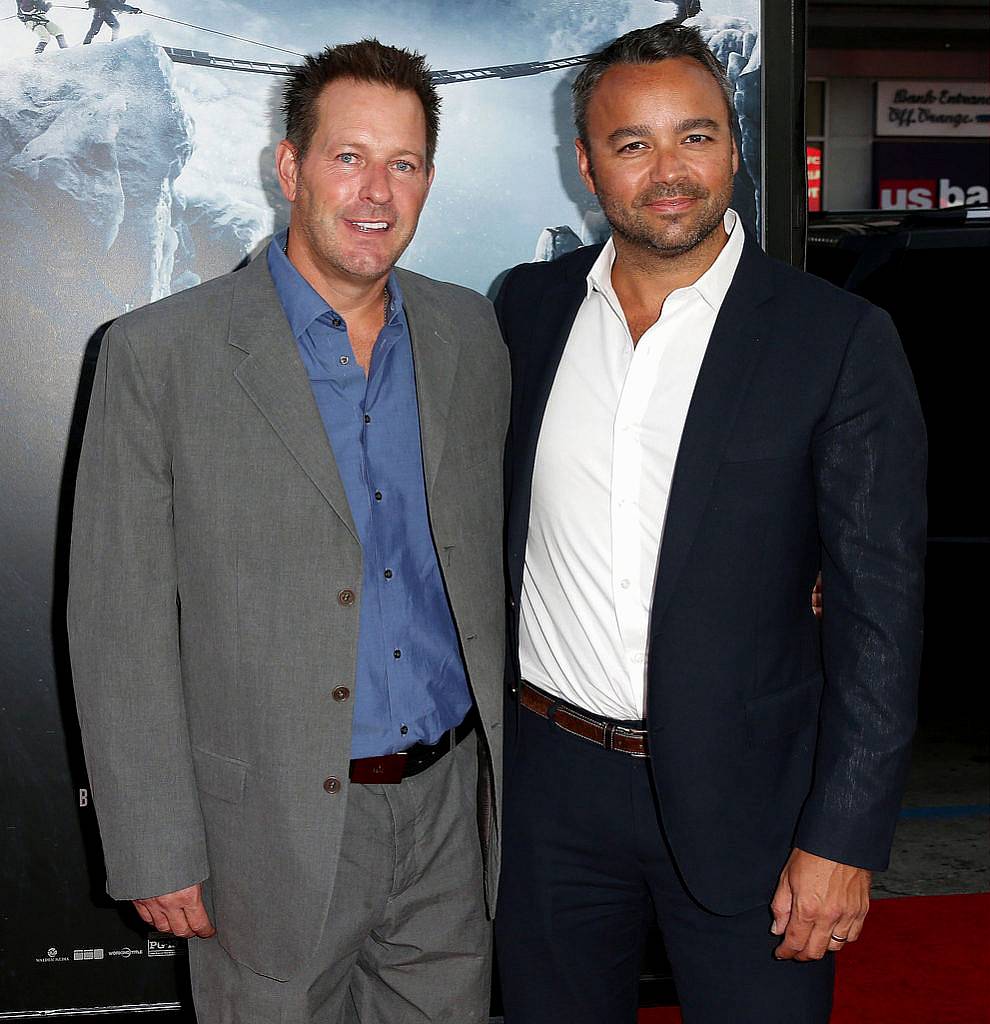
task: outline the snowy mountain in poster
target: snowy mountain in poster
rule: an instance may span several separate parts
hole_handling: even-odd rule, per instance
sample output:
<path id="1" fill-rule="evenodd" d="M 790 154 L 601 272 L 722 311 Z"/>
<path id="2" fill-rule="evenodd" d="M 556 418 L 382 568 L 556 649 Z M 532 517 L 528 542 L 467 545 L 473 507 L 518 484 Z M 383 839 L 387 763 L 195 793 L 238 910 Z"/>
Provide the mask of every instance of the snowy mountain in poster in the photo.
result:
<path id="1" fill-rule="evenodd" d="M 224 272 L 248 255 L 287 215 L 272 170 L 273 149 L 281 135 L 280 92 L 285 78 L 171 62 L 157 44 L 254 61 L 295 62 L 299 53 L 370 34 L 426 52 L 434 69 L 450 70 L 539 61 L 587 53 L 629 28 L 672 17 L 674 4 L 634 0 L 605 5 L 584 0 L 541 3 L 422 0 L 397 6 L 373 0 L 360 6 L 301 2 L 290 5 L 169 0 L 140 15 L 121 14 L 121 39 L 111 44 L 106 28 L 91 47 L 78 48 L 91 18 L 85 10 L 52 8 L 72 48 L 32 55 L 38 37 L 9 18 L 0 41 L 0 175 L 4 188 L 0 220 L 6 226 L 30 226 L 26 236 L 66 263 L 90 264 L 96 290 L 110 288 L 108 315 Z M 583 243 L 601 236 L 604 224 L 574 167 L 569 101 L 574 68 L 527 76 L 442 85 L 443 110 L 436 184 L 404 266 L 486 291 L 505 266 L 565 250 L 545 244 L 544 229 Z M 711 0 L 695 19 L 736 85 L 746 167 L 759 180 L 759 82 L 758 7 L 754 0 Z M 757 216 L 752 184 L 744 178 L 736 202 L 751 220 Z M 114 254 L 122 254 L 129 266 L 123 283 Z M 87 146 L 101 158 L 84 159 Z"/>

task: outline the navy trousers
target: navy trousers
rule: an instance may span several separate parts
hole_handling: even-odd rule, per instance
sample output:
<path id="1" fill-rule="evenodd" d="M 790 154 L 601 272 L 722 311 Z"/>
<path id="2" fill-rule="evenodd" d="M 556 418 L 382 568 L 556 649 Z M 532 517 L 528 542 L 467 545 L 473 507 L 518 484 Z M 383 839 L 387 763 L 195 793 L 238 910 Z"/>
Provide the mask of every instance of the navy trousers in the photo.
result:
<path id="1" fill-rule="evenodd" d="M 731 918 L 713 914 L 694 901 L 681 882 L 662 829 L 647 760 L 604 749 L 569 734 L 529 711 L 521 708 L 519 729 L 509 756 L 504 803 L 502 880 L 495 926 L 506 1024 L 635 1024 L 639 975 L 648 928 L 656 920 L 667 948 L 685 1024 L 826 1024 L 831 1010 L 834 965 L 832 954 L 817 962 L 776 961 L 772 953 L 779 940 L 770 933 L 769 901 Z M 732 849 L 726 849 L 726 871 L 731 871 Z"/>

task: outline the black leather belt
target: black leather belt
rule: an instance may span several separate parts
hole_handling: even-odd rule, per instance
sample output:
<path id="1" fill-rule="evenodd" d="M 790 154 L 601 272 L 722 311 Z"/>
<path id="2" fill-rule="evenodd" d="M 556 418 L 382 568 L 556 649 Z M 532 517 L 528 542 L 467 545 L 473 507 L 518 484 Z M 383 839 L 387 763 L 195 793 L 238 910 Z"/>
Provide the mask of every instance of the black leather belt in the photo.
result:
<path id="1" fill-rule="evenodd" d="M 444 733 L 436 743 L 429 745 L 417 743 L 405 751 L 394 754 L 354 759 L 350 761 L 349 777 L 351 782 L 367 784 L 397 784 L 428 769 L 454 748 L 473 731 L 477 722 L 476 710 L 472 709 L 460 724 Z"/>
<path id="2" fill-rule="evenodd" d="M 539 689 L 526 681 L 522 681 L 519 690 L 519 701 L 523 707 L 551 721 L 562 730 L 590 741 L 606 749 L 620 752 L 636 757 L 648 757 L 648 731 L 621 725 L 615 721 L 593 714 Z"/>

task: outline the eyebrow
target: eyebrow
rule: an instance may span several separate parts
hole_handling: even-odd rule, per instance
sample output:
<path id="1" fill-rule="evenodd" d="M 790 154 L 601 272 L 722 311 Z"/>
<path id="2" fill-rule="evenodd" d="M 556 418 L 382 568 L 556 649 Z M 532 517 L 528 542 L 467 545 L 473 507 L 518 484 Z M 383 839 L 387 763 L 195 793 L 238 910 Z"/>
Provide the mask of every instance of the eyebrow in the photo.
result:
<path id="1" fill-rule="evenodd" d="M 651 128 L 646 125 L 631 125 L 618 128 L 609 134 L 608 139 L 609 142 L 616 142 L 622 139 L 629 138 L 635 138 L 650 137 L 654 134 Z"/>
<path id="2" fill-rule="evenodd" d="M 718 121 L 710 118 L 696 118 L 684 120 L 676 125 L 676 132 L 685 132 L 699 129 L 720 130 L 722 126 Z"/>

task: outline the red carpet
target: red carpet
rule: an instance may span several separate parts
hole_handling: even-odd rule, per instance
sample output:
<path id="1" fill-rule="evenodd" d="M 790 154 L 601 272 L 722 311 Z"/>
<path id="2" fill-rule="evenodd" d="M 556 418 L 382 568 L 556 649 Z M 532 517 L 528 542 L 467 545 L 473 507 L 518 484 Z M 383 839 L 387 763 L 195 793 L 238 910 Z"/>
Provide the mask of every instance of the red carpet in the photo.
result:
<path id="1" fill-rule="evenodd" d="M 873 902 L 862 938 L 838 957 L 835 1005 L 830 1024 L 990 1024 L 990 894 L 890 898 Z M 638 1024 L 679 1024 L 681 1018 L 677 1008 L 661 1007 L 641 1010 Z"/>

